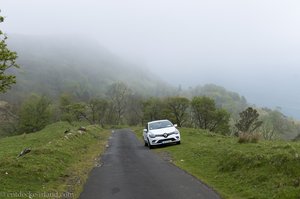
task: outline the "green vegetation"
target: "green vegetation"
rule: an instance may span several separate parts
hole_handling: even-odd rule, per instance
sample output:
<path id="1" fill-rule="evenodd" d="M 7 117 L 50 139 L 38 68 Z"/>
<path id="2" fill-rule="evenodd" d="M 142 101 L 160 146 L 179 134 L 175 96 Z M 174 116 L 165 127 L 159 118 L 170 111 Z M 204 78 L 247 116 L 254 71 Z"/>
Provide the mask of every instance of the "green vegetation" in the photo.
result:
<path id="1" fill-rule="evenodd" d="M 44 96 L 33 95 L 23 103 L 20 112 L 20 121 L 19 123 L 20 127 L 20 131 L 25 132 L 35 132 L 40 130 L 44 128 L 48 123 L 51 117 L 50 106 L 51 102 Z"/>
<path id="2" fill-rule="evenodd" d="M 189 127 L 206 128 L 215 132 L 233 135 L 237 132 L 235 125 L 239 118 L 239 114 L 249 106 L 245 98 L 220 86 L 211 84 L 185 89 L 171 87 L 146 70 L 120 59 L 92 40 L 79 38 L 49 37 L 45 38 L 15 35 L 10 35 L 9 46 L 18 52 L 18 63 L 22 66 L 21 70 L 11 71 L 17 78 L 18 82 L 8 92 L 0 94 L 0 137 L 33 132 L 41 127 L 24 126 L 23 123 L 31 123 L 22 110 L 30 97 L 33 93 L 50 101 L 49 108 L 51 113 L 49 119 L 41 121 L 43 125 L 59 121 L 86 121 L 91 124 L 112 125 L 128 124 L 133 125 L 141 125 L 150 120 L 167 118 L 183 127 Z M 259 120 L 264 122 L 257 130 L 261 138 L 269 140 L 281 138 L 286 139 L 294 139 L 300 132 L 300 125 L 290 118 L 285 117 L 280 111 L 254 107 L 260 115 Z M 195 103 L 191 103 L 195 97 L 206 97 L 213 101 L 213 110 L 207 114 L 201 113 L 201 118 L 209 116 L 209 125 L 203 125 L 196 113 Z"/>
<path id="3" fill-rule="evenodd" d="M 91 39 L 78 37 L 51 36 L 47 37 L 16 35 L 12 34 L 9 37 L 8 45 L 18 53 L 18 63 L 23 67 L 17 71 L 12 71 L 16 77 L 18 83 L 1 98 L 7 101 L 14 103 L 19 103 L 29 96 L 27 94 L 35 93 L 48 96 L 51 100 L 58 100 L 63 93 L 72 95 L 75 100 L 87 102 L 91 98 L 103 97 L 110 86 L 116 82 L 123 82 L 134 91 L 149 96 L 164 96 L 172 93 L 169 86 L 157 77 L 146 70 L 120 59 L 119 57 L 110 52 L 95 41 Z"/>
<path id="4" fill-rule="evenodd" d="M 97 164 L 94 159 L 102 153 L 109 134 L 109 130 L 103 130 L 104 126 L 144 125 L 147 121 L 167 118 L 180 127 L 193 127 L 199 130 L 182 128 L 182 144 L 172 147 L 158 148 L 158 152 L 171 157 L 174 163 L 212 186 L 226 198 L 299 198 L 300 194 L 300 143 L 279 141 L 279 138 L 300 140 L 300 123 L 283 115 L 279 110 L 271 110 L 266 108 L 250 107 L 243 96 L 212 84 L 186 89 L 171 87 L 149 72 L 124 61 L 92 41 L 75 38 L 45 38 L 21 36 L 15 36 L 9 45 L 19 53 L 18 63 L 22 64 L 22 71 L 10 70 L 19 66 L 15 62 L 18 55 L 7 48 L 6 35 L 0 30 L 0 183 L 0 192 L 30 192 L 35 193 L 46 192 L 73 193 L 72 197 L 77 197 L 90 169 Z M 88 125 L 87 132 L 75 130 L 82 121 Z M 29 147 L 33 151 L 17 159 L 17 155 L 24 149 Z M 5 19 L 0 15 L 0 24 Z"/>
<path id="5" fill-rule="evenodd" d="M 48 126 L 41 131 L 31 134 L 27 134 L 0 139 L 0 192 L 5 193 L 17 193 L 21 192 L 26 193 L 30 192 L 35 193 L 72 193 L 72 198 L 77 198 L 87 177 L 88 173 L 95 165 L 99 163 L 98 157 L 104 151 L 110 132 L 102 129 L 95 125 L 87 126 L 86 131 L 78 131 L 78 126 L 73 126 L 65 122 L 59 122 Z M 30 148 L 31 152 L 21 157 L 17 158 L 18 154 L 25 148 Z M 66 130 L 69 132 L 64 132 Z"/>
<path id="6" fill-rule="evenodd" d="M 157 147 L 154 151 L 159 153 L 163 156 L 167 156 L 174 164 L 200 179 L 220 193 L 222 197 L 235 199 L 240 198 L 252 198 L 267 199 L 271 198 L 286 199 L 299 198 L 300 192 L 300 143 L 295 142 L 277 141 L 261 141 L 258 143 L 239 144 L 236 137 L 223 136 L 203 130 L 181 128 L 182 144 L 168 147 Z M 135 131 L 138 137 L 141 138 L 142 128 Z"/>
<path id="7" fill-rule="evenodd" d="M 10 89 L 12 84 L 15 84 L 16 82 L 16 76 L 11 74 L 7 74 L 8 69 L 15 67 L 17 68 L 18 66 L 16 63 L 17 54 L 16 53 L 9 50 L 6 43 L 7 37 L 0 29 L 0 93 L 3 93 L 7 91 L 7 89 Z M 4 17 L 0 16 L 0 24 L 4 21 Z"/>
<path id="8" fill-rule="evenodd" d="M 192 99 L 191 106 L 192 110 L 193 120 L 197 127 L 202 129 L 206 129 L 213 132 L 217 132 L 223 134 L 229 134 L 229 120 L 230 116 L 228 112 L 226 110 L 217 108 L 213 99 L 203 96 L 205 97 L 195 97 Z"/>
<path id="9" fill-rule="evenodd" d="M 269 140 L 277 139 L 279 138 L 287 140 L 291 140 L 300 134 L 300 123 L 292 119 L 287 117 L 278 110 L 272 110 L 267 108 L 263 108 L 259 110 L 260 118 L 263 122 L 262 126 L 259 129 L 264 139 Z"/>
<path id="10" fill-rule="evenodd" d="M 259 115 L 257 111 L 258 110 L 253 109 L 252 107 L 248 107 L 248 108 L 240 113 L 240 119 L 235 125 L 239 131 L 243 132 L 244 133 L 250 133 L 254 132 L 257 128 L 261 126 L 263 122 L 258 119 Z"/>
<path id="11" fill-rule="evenodd" d="M 187 110 L 189 108 L 190 100 L 184 97 L 169 97 L 166 101 L 167 108 L 169 109 L 170 113 L 170 117 L 175 119 L 173 119 L 179 127 L 182 127 L 186 121 L 188 117 Z"/>
<path id="12" fill-rule="evenodd" d="M 235 132 L 235 135 L 239 137 L 238 143 L 245 143 L 250 142 L 254 143 L 258 142 L 262 133 L 260 133 L 259 134 L 258 129 L 263 123 L 263 121 L 261 121 L 257 118 L 259 118 L 259 114 L 256 109 L 252 108 L 253 107 L 249 107 L 243 111 L 239 114 L 240 116 L 240 118 L 235 125 L 236 129 L 237 127 L 237 132 Z"/>
<path id="13" fill-rule="evenodd" d="M 241 96 L 237 93 L 226 90 L 224 87 L 212 84 L 205 84 L 207 85 L 200 86 L 200 85 L 183 92 L 186 97 L 187 95 L 190 99 L 191 98 L 195 96 L 206 96 L 210 98 L 214 99 L 215 103 L 218 108 L 222 108 L 226 110 L 230 113 L 232 118 L 234 119 L 238 118 L 240 112 L 244 110 L 248 105 L 246 98 L 243 96 Z"/>

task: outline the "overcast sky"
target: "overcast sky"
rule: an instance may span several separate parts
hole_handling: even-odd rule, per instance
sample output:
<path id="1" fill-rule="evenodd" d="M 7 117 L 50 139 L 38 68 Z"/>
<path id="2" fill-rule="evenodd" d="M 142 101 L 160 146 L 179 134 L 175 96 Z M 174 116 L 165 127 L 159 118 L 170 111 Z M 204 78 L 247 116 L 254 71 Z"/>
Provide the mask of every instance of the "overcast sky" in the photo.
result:
<path id="1" fill-rule="evenodd" d="M 208 83 L 215 83 L 223 86 L 230 90 L 236 91 L 247 97 L 248 101 L 262 105 L 281 106 L 300 110 L 300 94 L 299 90 L 300 80 L 300 0 L 175 0 L 51 0 L 0 0 L 1 15 L 6 16 L 5 23 L 1 24 L 0 29 L 8 33 L 37 34 L 41 35 L 46 34 L 73 34 L 94 37 L 102 45 L 106 47 L 111 51 L 131 61 L 150 68 L 166 80 L 175 85 L 181 84 L 185 87 Z"/>

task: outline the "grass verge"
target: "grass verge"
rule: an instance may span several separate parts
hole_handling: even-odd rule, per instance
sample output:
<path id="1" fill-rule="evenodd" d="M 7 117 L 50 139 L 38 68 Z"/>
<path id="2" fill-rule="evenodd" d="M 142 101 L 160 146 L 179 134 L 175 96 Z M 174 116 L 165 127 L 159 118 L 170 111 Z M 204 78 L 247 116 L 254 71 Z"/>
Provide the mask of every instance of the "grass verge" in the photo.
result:
<path id="1" fill-rule="evenodd" d="M 164 155 L 167 154 L 172 162 L 179 167 L 185 170 L 215 189 L 224 198 L 230 198 L 234 199 L 245 198 L 262 198 L 295 199 L 300 197 L 300 143 L 296 142 L 276 141 L 260 141 L 257 143 L 247 143 L 239 144 L 237 138 L 222 136 L 201 130 L 180 128 L 182 141 L 181 145 L 177 145 L 166 147 L 160 147 L 153 150 Z M 142 129 L 135 128 L 136 135 L 141 139 Z"/>
<path id="2" fill-rule="evenodd" d="M 89 171 L 99 162 L 98 157 L 104 152 L 107 141 L 110 134 L 110 130 L 104 130 L 97 126 L 87 126 L 87 131 L 77 131 L 78 126 L 72 126 L 65 122 L 60 122 L 48 126 L 39 132 L 35 133 L 4 138 L 0 139 L 0 198 L 31 198 L 62 198 L 77 198 L 82 191 L 82 187 L 88 176 Z M 25 148 L 31 148 L 31 152 L 17 159 L 17 155 Z M 67 133 L 63 133 L 67 129 L 71 130 Z"/>

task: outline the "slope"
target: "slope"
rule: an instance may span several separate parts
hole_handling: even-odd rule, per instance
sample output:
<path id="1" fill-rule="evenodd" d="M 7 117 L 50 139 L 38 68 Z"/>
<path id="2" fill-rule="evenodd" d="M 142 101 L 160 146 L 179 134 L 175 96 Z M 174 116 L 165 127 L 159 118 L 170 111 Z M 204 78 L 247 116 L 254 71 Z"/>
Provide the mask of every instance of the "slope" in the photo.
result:
<path id="1" fill-rule="evenodd" d="M 235 137 L 224 136 L 203 130 L 196 129 L 180 128 L 182 142 L 180 145 L 161 147 L 156 148 L 155 151 L 161 154 L 164 158 L 213 187 L 224 198 L 230 198 L 234 199 L 243 198 L 253 198 L 262 199 L 275 198 L 281 199 L 285 198 L 294 199 L 299 198 L 300 190 L 300 169 L 299 164 L 300 142 L 272 141 L 260 141 L 257 143 L 240 144 Z M 142 127 L 134 131 L 138 137 L 141 138 Z"/>
<path id="2" fill-rule="evenodd" d="M 69 198 L 76 198 L 81 191 L 82 185 L 87 177 L 87 173 L 98 163 L 98 157 L 105 149 L 106 143 L 111 131 L 101 129 L 97 126 L 87 126 L 86 131 L 77 131 L 78 126 L 73 126 L 64 122 L 59 122 L 48 126 L 39 132 L 33 134 L 14 136 L 0 139 L 0 156 L 1 160 L 0 165 L 0 198 L 30 198 L 28 194 L 37 194 L 33 198 L 44 198 L 41 194 L 45 193 L 50 194 L 57 194 L 50 198 L 57 198 L 63 194 L 71 194 Z M 18 154 L 25 148 L 30 148 L 31 152 L 21 157 L 17 158 Z M 65 129 L 70 129 L 67 134 L 64 133 Z M 20 195 L 12 195 L 14 194 L 22 194 Z"/>
<path id="3" fill-rule="evenodd" d="M 97 41 L 92 39 L 78 37 L 56 36 L 35 36 L 11 35 L 9 38 L 9 47 L 19 54 L 18 62 L 21 67 L 20 70 L 13 71 L 17 76 L 17 84 L 3 98 L 9 101 L 14 101 L 23 97 L 32 92 L 44 94 L 54 98 L 65 92 L 71 93 L 80 100 L 86 100 L 94 96 L 98 96 L 106 92 L 106 87 L 114 82 L 119 81 L 125 82 L 133 90 L 146 95 L 161 95 L 169 88 L 168 85 L 145 69 L 130 63 L 118 57 L 97 43 Z"/>

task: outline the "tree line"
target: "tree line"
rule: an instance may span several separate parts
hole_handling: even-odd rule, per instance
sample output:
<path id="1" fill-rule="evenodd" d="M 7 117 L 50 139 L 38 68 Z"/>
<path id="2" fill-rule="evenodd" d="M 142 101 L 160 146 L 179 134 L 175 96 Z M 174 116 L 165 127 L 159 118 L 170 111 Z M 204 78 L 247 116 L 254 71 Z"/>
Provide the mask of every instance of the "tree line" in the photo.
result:
<path id="1" fill-rule="evenodd" d="M 71 94 L 64 94 L 56 101 L 52 101 L 45 96 L 34 94 L 27 98 L 20 107 L 17 115 L 14 120 L 6 131 L 13 134 L 18 133 L 27 133 L 39 131 L 48 124 L 58 121 L 79 122 L 83 121 L 92 124 L 97 124 L 103 127 L 109 127 L 113 125 L 143 125 L 149 121 L 161 119 L 168 119 L 175 123 L 180 127 L 185 127 L 205 129 L 212 132 L 228 135 L 238 136 L 242 134 L 252 135 L 254 133 L 259 132 L 264 139 L 273 139 L 280 133 L 279 131 L 284 130 L 282 124 L 287 124 L 282 115 L 278 112 L 270 113 L 271 117 L 265 118 L 259 115 L 258 111 L 250 106 L 239 114 L 239 119 L 234 122 L 230 113 L 226 110 L 217 106 L 214 99 L 204 96 L 195 96 L 190 99 L 183 96 L 157 97 L 145 97 L 133 92 L 125 83 L 119 82 L 115 82 L 108 87 L 104 97 L 98 98 L 92 98 L 85 102 L 76 100 Z"/>
<path id="2" fill-rule="evenodd" d="M 229 122 L 230 114 L 224 109 L 217 108 L 213 99 L 203 96 L 198 96 L 190 99 L 180 96 L 166 97 L 162 98 L 154 97 L 144 97 L 135 93 L 125 84 L 121 82 L 116 82 L 109 86 L 104 98 L 95 98 L 91 99 L 86 102 L 75 100 L 71 94 L 63 94 L 58 101 L 54 102 L 45 96 L 34 94 L 27 98 L 21 105 L 18 112 L 17 118 L 14 122 L 14 127 L 10 129 L 13 131 L 17 129 L 18 133 L 28 133 L 37 131 L 43 128 L 49 123 L 57 121 L 67 121 L 71 123 L 81 121 L 89 122 L 91 124 L 98 124 L 104 127 L 108 125 L 120 125 L 124 124 L 133 125 L 143 125 L 147 121 L 161 119 L 169 119 L 180 127 L 184 126 L 189 127 L 194 127 L 206 129 L 224 134 L 227 134 L 229 130 Z"/>

